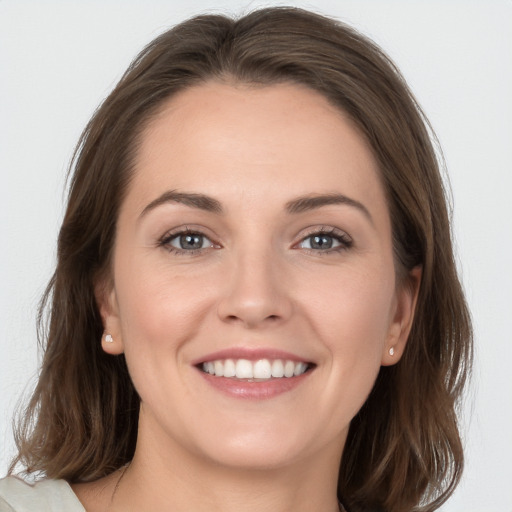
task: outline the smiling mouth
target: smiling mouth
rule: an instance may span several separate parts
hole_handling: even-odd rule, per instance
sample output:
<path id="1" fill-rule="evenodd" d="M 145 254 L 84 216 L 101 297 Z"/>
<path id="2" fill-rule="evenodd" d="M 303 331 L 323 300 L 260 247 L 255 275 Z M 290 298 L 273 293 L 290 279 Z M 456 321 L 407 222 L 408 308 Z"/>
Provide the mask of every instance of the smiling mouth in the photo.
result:
<path id="1" fill-rule="evenodd" d="M 216 377 L 221 377 L 252 382 L 262 382 L 274 379 L 298 377 L 311 370 L 315 365 L 305 362 L 300 362 L 283 359 L 260 359 L 255 361 L 251 361 L 247 359 L 219 359 L 212 361 L 204 362 L 199 364 L 198 368 L 202 371 Z"/>

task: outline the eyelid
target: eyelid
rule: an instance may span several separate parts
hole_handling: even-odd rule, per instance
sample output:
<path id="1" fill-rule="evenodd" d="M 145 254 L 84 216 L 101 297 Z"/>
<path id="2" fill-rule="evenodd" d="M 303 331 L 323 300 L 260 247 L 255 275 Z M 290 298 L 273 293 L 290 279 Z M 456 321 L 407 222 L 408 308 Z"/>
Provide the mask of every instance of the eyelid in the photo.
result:
<path id="1" fill-rule="evenodd" d="M 300 234 L 300 237 L 298 241 L 294 243 L 293 248 L 296 249 L 301 249 L 305 251 L 317 254 L 327 254 L 331 252 L 339 252 L 351 248 L 353 244 L 353 239 L 347 232 L 333 226 L 324 226 L 313 226 L 308 228 Z M 318 249 L 304 248 L 298 246 L 307 239 L 316 235 L 327 235 L 336 239 L 341 244 L 338 246 L 323 250 Z"/>
<path id="2" fill-rule="evenodd" d="M 212 235 L 208 234 L 206 229 L 199 226 L 183 225 L 167 231 L 159 238 L 156 245 L 174 253 L 192 255 L 204 252 L 214 248 L 218 249 L 223 247 L 215 239 Z M 300 233 L 297 241 L 293 243 L 292 249 L 300 249 L 304 251 L 316 254 L 325 254 L 344 251 L 352 247 L 353 243 L 352 237 L 345 231 L 333 226 L 320 225 L 308 227 Z M 205 248 L 191 249 L 181 249 L 171 245 L 170 242 L 179 236 L 188 234 L 194 234 L 202 236 L 211 242 L 210 246 Z M 316 235 L 326 235 L 335 238 L 340 244 L 336 246 L 325 250 L 309 248 L 301 248 L 299 245 L 307 239 Z"/>
<path id="3" fill-rule="evenodd" d="M 214 240 L 214 237 L 206 233 L 204 228 L 188 225 L 184 225 L 166 231 L 158 240 L 156 245 L 163 248 L 172 253 L 191 255 L 197 254 L 214 248 L 216 249 L 221 248 L 221 245 Z M 211 242 L 210 246 L 205 248 L 191 249 L 181 249 L 171 245 L 171 241 L 180 236 L 189 234 L 193 234 L 202 236 Z"/>

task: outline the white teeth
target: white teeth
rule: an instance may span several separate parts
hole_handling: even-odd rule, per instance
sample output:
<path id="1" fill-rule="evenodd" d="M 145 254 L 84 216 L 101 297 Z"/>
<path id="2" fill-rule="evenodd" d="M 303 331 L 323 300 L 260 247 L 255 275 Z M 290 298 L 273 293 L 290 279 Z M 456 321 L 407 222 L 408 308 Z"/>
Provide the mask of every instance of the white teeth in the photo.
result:
<path id="1" fill-rule="evenodd" d="M 239 359 L 236 363 L 236 377 L 240 379 L 249 379 L 253 378 L 253 372 L 252 363 L 248 360 L 243 359 Z"/>
<path id="2" fill-rule="evenodd" d="M 294 376 L 296 376 L 300 375 L 305 372 L 307 368 L 307 364 L 302 362 L 295 364 L 294 372 Z"/>
<path id="3" fill-rule="evenodd" d="M 235 364 L 233 360 L 231 359 L 227 359 L 229 360 L 224 361 L 224 371 L 223 376 L 226 377 L 235 377 L 236 373 Z"/>
<path id="4" fill-rule="evenodd" d="M 214 368 L 216 377 L 217 376 L 224 376 L 224 366 L 222 362 L 218 360 L 214 362 Z"/>
<path id="5" fill-rule="evenodd" d="M 254 363 L 253 370 L 254 378 L 261 379 L 267 379 L 271 377 L 271 366 L 270 361 L 266 360 L 265 358 Z"/>
<path id="6" fill-rule="evenodd" d="M 272 364 L 272 368 L 271 372 L 273 377 L 279 378 L 284 376 L 284 367 L 283 362 L 279 360 L 275 360 Z"/>
<path id="7" fill-rule="evenodd" d="M 242 379 L 255 379 L 262 380 L 274 378 L 288 378 L 301 375 L 307 370 L 308 366 L 306 362 L 296 362 L 289 360 L 277 360 L 261 359 L 253 362 L 246 359 L 240 359 L 236 360 L 230 359 L 224 360 L 216 360 L 203 363 L 202 367 L 203 371 L 210 374 L 218 377 L 222 377 Z"/>
<path id="8" fill-rule="evenodd" d="M 285 365 L 284 366 L 284 376 L 288 378 L 293 376 L 294 374 L 295 365 L 293 361 L 286 361 Z"/>

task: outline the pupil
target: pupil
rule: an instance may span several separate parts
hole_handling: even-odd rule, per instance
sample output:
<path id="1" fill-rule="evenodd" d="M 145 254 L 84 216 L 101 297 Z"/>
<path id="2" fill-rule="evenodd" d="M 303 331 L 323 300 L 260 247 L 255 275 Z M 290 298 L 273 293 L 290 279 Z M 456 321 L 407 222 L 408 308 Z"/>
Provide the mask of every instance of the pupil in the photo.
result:
<path id="1" fill-rule="evenodd" d="M 328 249 L 332 247 L 333 242 L 332 237 L 325 235 L 317 235 L 312 237 L 311 247 L 317 249 Z"/>
<path id="2" fill-rule="evenodd" d="M 180 236 L 180 244 L 183 249 L 201 249 L 203 242 L 202 235 L 194 234 L 186 234 Z"/>

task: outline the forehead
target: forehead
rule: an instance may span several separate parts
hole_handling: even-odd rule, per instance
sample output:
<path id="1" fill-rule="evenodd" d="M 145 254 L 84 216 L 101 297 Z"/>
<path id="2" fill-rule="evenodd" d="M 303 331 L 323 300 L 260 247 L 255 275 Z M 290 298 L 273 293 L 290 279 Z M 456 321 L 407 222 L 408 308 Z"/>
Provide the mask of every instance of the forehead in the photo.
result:
<path id="1" fill-rule="evenodd" d="M 211 82 L 190 88 L 172 97 L 151 120 L 143 132 L 135 163 L 135 175 L 127 195 L 140 202 L 139 208 L 167 189 L 201 192 L 212 195 L 224 202 L 244 197 L 246 201 L 267 201 L 286 202 L 291 197 L 313 192 L 324 193 L 340 193 L 356 195 L 355 199 L 381 204 L 386 208 L 377 165 L 365 140 L 348 117 L 319 94 L 302 86 L 287 84 L 259 87 Z"/>

